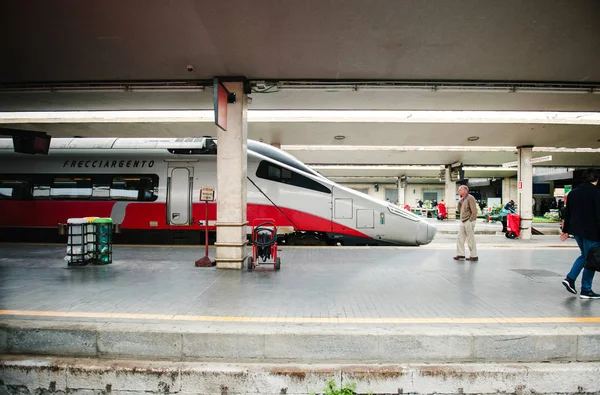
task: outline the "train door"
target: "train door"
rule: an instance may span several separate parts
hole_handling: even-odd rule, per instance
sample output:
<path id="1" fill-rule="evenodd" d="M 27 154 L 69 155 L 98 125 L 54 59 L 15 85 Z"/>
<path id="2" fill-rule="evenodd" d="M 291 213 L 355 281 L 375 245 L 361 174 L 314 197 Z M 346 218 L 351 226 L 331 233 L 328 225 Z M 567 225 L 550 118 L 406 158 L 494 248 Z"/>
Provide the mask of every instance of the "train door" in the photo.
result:
<path id="1" fill-rule="evenodd" d="M 346 227 L 353 227 L 354 217 L 354 202 L 352 197 L 348 196 L 341 190 L 333 188 L 332 193 L 332 227 L 331 231 L 334 233 L 345 233 Z"/>
<path id="2" fill-rule="evenodd" d="M 375 225 L 375 215 L 374 210 L 370 209 L 356 209 L 356 225 L 357 229 L 374 229 Z"/>
<path id="3" fill-rule="evenodd" d="M 333 212 L 334 216 L 334 220 L 347 219 L 353 219 L 353 198 L 334 198 L 334 208 Z"/>
<path id="4" fill-rule="evenodd" d="M 177 226 L 190 225 L 192 221 L 192 194 L 193 172 L 193 167 L 177 167 L 168 167 L 168 182 L 167 205 L 167 224 Z"/>

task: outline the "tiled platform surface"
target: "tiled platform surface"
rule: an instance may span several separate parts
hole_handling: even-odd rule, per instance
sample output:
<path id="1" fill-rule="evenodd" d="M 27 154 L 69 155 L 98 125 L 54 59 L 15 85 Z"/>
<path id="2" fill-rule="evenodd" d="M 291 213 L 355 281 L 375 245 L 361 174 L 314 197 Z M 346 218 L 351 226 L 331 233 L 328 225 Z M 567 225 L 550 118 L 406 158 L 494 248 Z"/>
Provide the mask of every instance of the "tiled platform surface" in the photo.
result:
<path id="1" fill-rule="evenodd" d="M 64 246 L 0 246 L 0 350 L 10 354 L 33 354 L 82 357 L 115 357 L 184 360 L 224 359 L 228 361 L 287 361 L 310 362 L 331 361 L 364 362 L 551 361 L 600 361 L 600 301 L 583 300 L 566 292 L 560 282 L 578 253 L 572 240 L 560 244 L 550 235 L 530 242 L 508 241 L 499 236 L 480 236 L 480 262 L 453 262 L 453 239 L 440 237 L 426 248 L 282 248 L 282 270 L 276 273 L 268 267 L 254 272 L 196 268 L 193 263 L 203 251 L 199 248 L 135 247 L 114 247 L 115 263 L 105 266 L 68 267 L 63 259 Z"/>

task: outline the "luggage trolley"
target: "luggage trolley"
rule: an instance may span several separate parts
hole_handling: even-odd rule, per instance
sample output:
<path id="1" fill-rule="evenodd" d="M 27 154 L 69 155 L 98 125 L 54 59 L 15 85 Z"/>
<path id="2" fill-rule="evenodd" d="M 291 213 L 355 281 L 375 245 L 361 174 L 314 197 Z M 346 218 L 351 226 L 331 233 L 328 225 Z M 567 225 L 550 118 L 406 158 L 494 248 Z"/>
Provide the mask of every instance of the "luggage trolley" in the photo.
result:
<path id="1" fill-rule="evenodd" d="M 252 223 L 252 232 L 251 236 L 252 252 L 252 256 L 248 261 L 246 270 L 251 271 L 260 265 L 259 259 L 262 258 L 263 263 L 272 258 L 274 270 L 280 270 L 281 260 L 277 255 L 277 227 L 273 218 L 255 218 Z"/>
<path id="2" fill-rule="evenodd" d="M 69 218 L 67 221 L 67 253 L 65 259 L 67 262 L 68 266 L 82 266 L 88 264 L 87 256 L 87 232 L 88 220 L 81 218 Z"/>

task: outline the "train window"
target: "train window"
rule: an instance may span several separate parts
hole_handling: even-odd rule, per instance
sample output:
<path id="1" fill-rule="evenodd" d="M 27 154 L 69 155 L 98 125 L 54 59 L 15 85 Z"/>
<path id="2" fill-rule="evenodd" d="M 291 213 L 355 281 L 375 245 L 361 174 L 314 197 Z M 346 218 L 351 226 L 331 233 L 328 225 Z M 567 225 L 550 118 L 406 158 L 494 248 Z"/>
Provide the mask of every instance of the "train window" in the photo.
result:
<path id="1" fill-rule="evenodd" d="M 279 180 L 281 177 L 281 168 L 274 166 L 268 166 L 268 178 L 272 180 Z"/>
<path id="2" fill-rule="evenodd" d="M 110 198 L 114 200 L 152 201 L 157 200 L 157 183 L 157 177 L 143 176 L 141 177 L 113 177 L 110 189 Z"/>
<path id="3" fill-rule="evenodd" d="M 33 198 L 36 199 L 46 199 L 50 198 L 51 192 L 51 185 L 49 184 L 44 184 L 36 182 L 35 183 L 33 187 Z"/>
<path id="4" fill-rule="evenodd" d="M 92 182 L 91 178 L 81 177 L 61 177 L 57 178 L 54 178 L 51 189 L 51 197 L 54 199 L 88 199 L 92 197 Z"/>
<path id="5" fill-rule="evenodd" d="M 110 182 L 96 182 L 96 180 L 94 180 L 92 195 L 92 198 L 96 200 L 108 200 L 110 197 Z"/>
<path id="6" fill-rule="evenodd" d="M 262 161 L 259 165 L 256 174 L 257 177 L 283 183 L 324 193 L 331 193 L 331 190 L 325 186 L 309 178 L 290 170 L 266 161 Z"/>
<path id="7" fill-rule="evenodd" d="M 19 200 L 27 200 L 31 199 L 31 186 L 29 182 L 25 180 L 9 179 L 0 180 L 0 199 Z"/>
<path id="8" fill-rule="evenodd" d="M 78 199 L 111 200 L 155 201 L 158 197 L 158 183 L 159 179 L 157 175 L 137 176 L 119 176 L 107 174 L 98 174 L 82 177 L 75 175 L 65 175 L 58 178 L 48 174 L 22 174 L 14 175 L 0 174 L 0 199 L 29 200 L 44 200 L 48 199 L 63 200 Z"/>

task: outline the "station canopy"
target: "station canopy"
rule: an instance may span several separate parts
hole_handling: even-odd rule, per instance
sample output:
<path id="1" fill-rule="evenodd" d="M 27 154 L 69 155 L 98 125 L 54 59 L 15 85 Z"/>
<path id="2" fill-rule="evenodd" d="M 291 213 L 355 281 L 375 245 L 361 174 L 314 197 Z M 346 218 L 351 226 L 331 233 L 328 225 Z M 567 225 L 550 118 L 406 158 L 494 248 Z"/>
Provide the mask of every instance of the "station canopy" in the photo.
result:
<path id="1" fill-rule="evenodd" d="M 552 161 L 538 164 L 559 167 L 600 165 L 600 3 L 596 1 L 489 1 L 467 0 L 459 2 L 381 0 L 246 1 L 242 0 L 164 2 L 155 0 L 105 1 L 93 4 L 63 0 L 33 3 L 9 0 L 0 16 L 0 44 L 4 51 L 0 69 L 0 120 L 4 127 L 43 131 L 57 137 L 179 137 L 215 135 L 215 125 L 206 116 L 212 109 L 212 77 L 217 76 L 246 76 L 252 83 L 248 138 L 279 145 L 308 164 L 320 166 L 324 174 L 339 177 L 366 176 L 436 175 L 436 166 L 458 162 L 485 169 L 476 174 L 511 174 L 487 170 L 515 160 L 515 146 L 534 145 L 534 156 L 552 155 Z M 161 119 L 144 118 L 144 112 L 135 121 L 119 119 L 92 120 L 88 112 L 115 111 L 166 111 L 169 115 Z M 78 112 L 79 120 L 61 121 L 42 114 L 53 111 Z M 499 121 L 497 116 L 478 113 L 471 120 L 459 115 L 470 112 L 501 112 L 508 117 Z M 281 111 L 313 111 L 311 116 L 282 116 Z M 40 114 L 15 120 L 8 115 L 15 112 Z M 533 121 L 524 121 L 526 112 L 533 113 Z M 386 118 L 384 110 L 396 115 Z"/>

